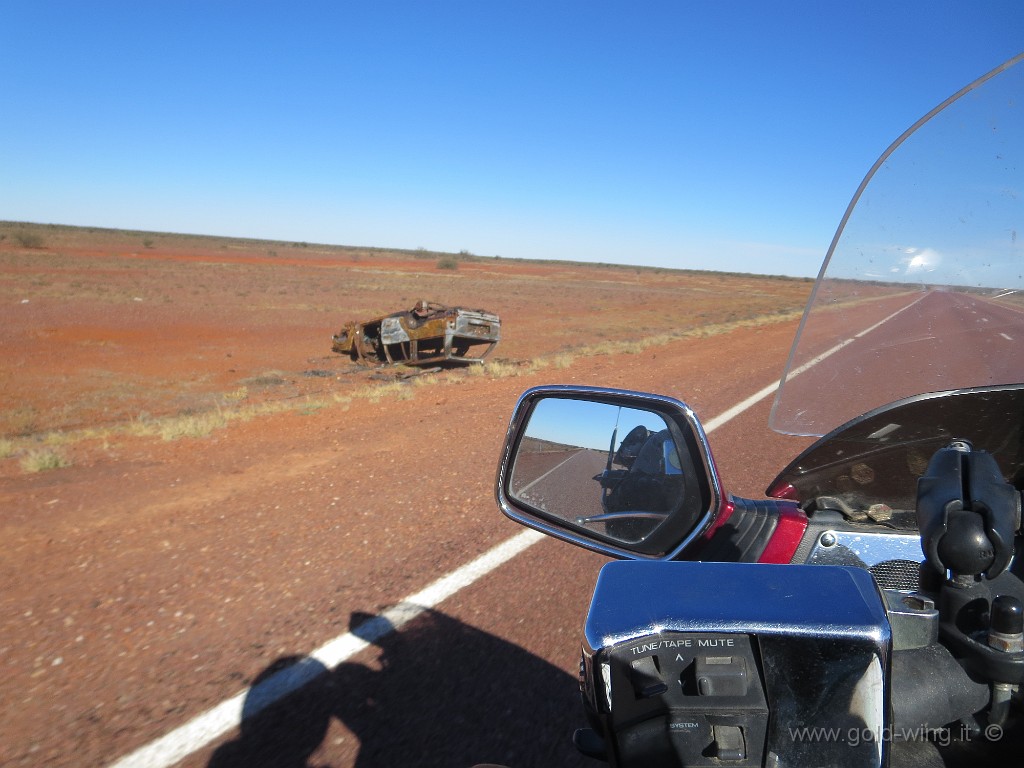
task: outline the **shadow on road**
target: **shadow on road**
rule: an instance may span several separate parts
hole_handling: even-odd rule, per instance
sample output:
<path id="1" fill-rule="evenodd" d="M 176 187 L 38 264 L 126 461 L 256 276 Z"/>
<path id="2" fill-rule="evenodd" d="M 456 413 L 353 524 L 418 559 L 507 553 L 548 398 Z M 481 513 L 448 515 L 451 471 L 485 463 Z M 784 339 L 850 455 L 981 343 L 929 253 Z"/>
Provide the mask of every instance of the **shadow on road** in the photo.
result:
<path id="1" fill-rule="evenodd" d="M 337 718 L 360 740 L 356 766 L 453 766 L 467 768 L 475 763 L 495 762 L 519 768 L 527 766 L 597 766 L 577 753 L 571 743 L 572 730 L 583 723 L 576 678 L 515 645 L 435 611 L 428 611 L 402 629 L 377 641 L 378 665 L 344 662 L 332 671 L 312 659 L 282 657 L 260 675 L 246 700 L 239 738 L 216 749 L 208 768 L 277 767 L 324 765 L 310 760 L 326 734 L 332 718 Z M 275 698 L 273 684 L 287 668 L 286 674 L 312 680 L 302 688 L 265 708 L 259 699 Z M 354 614 L 350 622 L 358 635 L 358 626 L 371 617 Z"/>

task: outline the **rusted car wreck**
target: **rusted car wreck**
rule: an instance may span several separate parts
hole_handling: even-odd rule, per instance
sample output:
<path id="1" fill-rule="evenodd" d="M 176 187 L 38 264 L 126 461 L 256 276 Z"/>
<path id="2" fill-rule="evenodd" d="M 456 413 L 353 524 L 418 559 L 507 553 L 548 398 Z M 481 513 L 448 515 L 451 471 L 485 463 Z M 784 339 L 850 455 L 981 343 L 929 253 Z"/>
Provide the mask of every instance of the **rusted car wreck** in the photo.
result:
<path id="1" fill-rule="evenodd" d="M 367 365 L 405 364 L 418 365 L 449 361 L 480 363 L 491 353 L 500 339 L 500 320 L 498 316 L 486 311 L 447 306 L 433 302 L 419 301 L 412 309 L 395 313 L 368 321 L 347 323 L 333 338 L 332 349 L 337 353 L 350 355 L 353 359 Z"/>

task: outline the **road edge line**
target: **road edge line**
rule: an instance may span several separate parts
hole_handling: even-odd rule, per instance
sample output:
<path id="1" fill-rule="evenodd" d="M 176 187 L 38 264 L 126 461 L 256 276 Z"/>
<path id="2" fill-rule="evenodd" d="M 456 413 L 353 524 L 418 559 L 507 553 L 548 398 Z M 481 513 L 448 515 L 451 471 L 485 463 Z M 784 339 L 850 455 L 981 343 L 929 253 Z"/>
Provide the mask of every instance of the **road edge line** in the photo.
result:
<path id="1" fill-rule="evenodd" d="M 331 669 L 474 582 L 544 538 L 543 534 L 528 528 L 500 544 L 347 633 L 329 641 L 311 653 L 301 662 L 279 672 L 250 689 L 245 690 L 111 764 L 108 768 L 168 768 L 242 723 L 242 708 L 248 696 L 259 703 L 246 706 L 245 717 L 251 717 L 323 674 L 324 668 Z M 774 382 L 706 423 L 704 431 L 709 434 L 774 392 L 780 386 Z"/>
<path id="2" fill-rule="evenodd" d="M 111 764 L 110 768 L 168 768 L 207 745 L 241 723 L 244 714 L 246 718 L 253 716 L 320 676 L 326 670 L 334 667 L 476 581 L 545 537 L 537 531 L 527 529 L 501 543 L 474 559 L 345 634 L 329 641 L 298 663 L 282 670 L 256 685 L 237 694 L 195 717 L 189 721 Z"/>

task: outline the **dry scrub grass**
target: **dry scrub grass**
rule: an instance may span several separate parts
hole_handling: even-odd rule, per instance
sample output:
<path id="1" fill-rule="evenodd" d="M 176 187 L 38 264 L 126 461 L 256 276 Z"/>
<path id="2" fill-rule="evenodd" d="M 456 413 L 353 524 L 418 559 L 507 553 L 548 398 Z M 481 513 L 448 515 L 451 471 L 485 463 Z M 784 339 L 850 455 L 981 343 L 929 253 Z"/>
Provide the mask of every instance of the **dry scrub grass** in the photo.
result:
<path id="1" fill-rule="evenodd" d="M 0 440 L 0 460 L 22 454 L 21 465 L 24 472 L 35 472 L 68 466 L 70 462 L 56 447 L 91 440 L 104 441 L 126 437 L 157 437 L 166 441 L 204 438 L 236 421 L 241 422 L 274 414 L 289 412 L 310 414 L 326 408 L 339 407 L 346 411 L 357 399 L 376 404 L 392 399 L 401 401 L 413 399 L 418 389 L 480 377 L 495 379 L 530 376 L 550 367 L 559 370 L 570 368 L 578 358 L 605 355 L 633 354 L 686 338 L 714 336 L 740 328 L 755 327 L 797 318 L 800 312 L 783 312 L 731 322 L 696 326 L 675 332 L 656 334 L 627 341 L 604 341 L 526 361 L 489 360 L 461 371 L 451 371 L 445 374 L 415 376 L 405 380 L 369 384 L 346 392 L 251 402 L 250 387 L 273 386 L 284 381 L 284 373 L 271 370 L 245 381 L 243 385 L 214 399 L 215 406 L 209 410 L 162 417 L 141 417 L 126 423 L 67 431 L 56 430 L 40 435 L 18 435 Z M 25 427 L 26 418 L 21 418 L 19 426 Z M 41 443 L 48 447 L 35 448 Z"/>
<path id="2" fill-rule="evenodd" d="M 374 404 L 379 403 L 381 400 L 393 397 L 397 399 L 411 399 L 414 395 L 412 389 L 406 384 L 399 382 L 385 382 L 387 383 L 376 384 L 360 390 L 355 393 L 355 397 L 364 398 Z"/>
<path id="3" fill-rule="evenodd" d="M 512 362 L 498 360 L 488 361 L 469 370 L 472 374 L 484 376 L 494 379 L 498 379 L 521 376 L 524 372 L 524 367 Z"/>
<path id="4" fill-rule="evenodd" d="M 189 414 L 178 417 L 160 420 L 157 430 L 160 437 L 166 441 L 176 440 L 182 438 L 193 438 L 204 437 L 216 430 L 226 427 L 229 421 L 224 412 L 218 411 L 195 414 Z"/>
<path id="5" fill-rule="evenodd" d="M 67 466 L 71 463 L 53 446 L 65 446 L 87 441 L 100 441 L 106 444 L 109 440 L 126 437 L 144 438 L 155 437 L 167 441 L 203 438 L 229 426 L 233 422 L 244 422 L 260 417 L 289 412 L 311 414 L 325 408 L 341 406 L 347 409 L 355 399 L 363 399 L 375 404 L 387 399 L 407 400 L 413 398 L 416 390 L 436 382 L 420 377 L 406 382 L 391 382 L 365 386 L 347 394 L 335 393 L 320 397 L 309 396 L 299 399 L 291 398 L 254 403 L 244 402 L 248 395 L 245 387 L 226 394 L 222 397 L 232 405 L 218 406 L 207 411 L 162 417 L 144 416 L 125 423 L 65 431 L 51 431 L 44 434 L 0 439 L 0 459 L 21 455 L 22 471 L 33 472 Z M 42 443 L 47 448 L 32 448 Z"/>
<path id="6" fill-rule="evenodd" d="M 20 466 L 25 473 L 33 473 L 66 467 L 71 463 L 63 453 L 55 449 L 49 448 L 43 448 L 30 451 L 20 459 Z"/>

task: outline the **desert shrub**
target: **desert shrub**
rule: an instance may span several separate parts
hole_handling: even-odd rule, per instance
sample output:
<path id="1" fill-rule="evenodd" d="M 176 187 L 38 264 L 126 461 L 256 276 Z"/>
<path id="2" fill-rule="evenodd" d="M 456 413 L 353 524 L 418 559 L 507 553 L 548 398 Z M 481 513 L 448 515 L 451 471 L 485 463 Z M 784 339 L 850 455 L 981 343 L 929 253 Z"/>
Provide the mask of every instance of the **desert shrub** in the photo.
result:
<path id="1" fill-rule="evenodd" d="M 554 357 L 551 362 L 556 369 L 564 369 L 570 367 L 574 361 L 574 355 L 567 353 L 562 353 Z"/>
<path id="2" fill-rule="evenodd" d="M 523 374 L 521 367 L 514 363 L 502 361 L 487 361 L 482 366 L 485 370 L 487 375 L 493 378 L 500 378 L 517 377 Z"/>
<path id="3" fill-rule="evenodd" d="M 434 385 L 438 383 L 437 375 L 429 374 L 425 374 L 423 375 L 417 375 L 410 378 L 406 381 L 406 385 L 415 388 L 420 388 Z"/>
<path id="4" fill-rule="evenodd" d="M 271 370 L 265 371 L 256 376 L 242 379 L 240 383 L 244 385 L 259 387 L 266 387 L 283 385 L 287 382 L 282 371 Z"/>
<path id="5" fill-rule="evenodd" d="M 50 447 L 67 445 L 75 441 L 71 434 L 58 430 L 54 430 L 46 433 L 43 437 L 43 442 Z"/>
<path id="6" fill-rule="evenodd" d="M 20 230 L 14 233 L 14 238 L 22 247 L 29 248 L 40 248 L 44 246 L 44 241 L 41 235 L 35 232 L 24 230 Z"/>
<path id="7" fill-rule="evenodd" d="M 367 399 L 370 403 L 379 403 L 382 399 L 394 397 L 399 397 L 402 399 L 408 399 L 402 393 L 409 392 L 411 397 L 411 390 L 403 384 L 396 381 L 370 385 L 355 392 L 355 396 Z"/>
<path id="8" fill-rule="evenodd" d="M 447 270 L 455 270 L 459 268 L 459 263 L 457 259 L 451 256 L 444 256 L 439 259 L 436 264 L 438 269 Z"/>
<path id="9" fill-rule="evenodd" d="M 70 461 L 66 458 L 62 452 L 51 448 L 44 448 L 31 451 L 21 459 L 20 464 L 24 472 L 32 473 L 65 467 L 70 465 Z"/>
<path id="10" fill-rule="evenodd" d="M 23 406 L 8 412 L 5 419 L 7 426 L 7 431 L 10 435 L 23 437 L 33 434 L 38 428 L 38 415 L 35 408 L 31 406 Z"/>
<path id="11" fill-rule="evenodd" d="M 224 398 L 229 401 L 240 402 L 246 400 L 249 396 L 248 388 L 244 385 L 230 392 L 224 394 Z"/>
<path id="12" fill-rule="evenodd" d="M 189 414 L 166 420 L 162 420 L 159 426 L 159 433 L 163 440 L 170 441 L 185 437 L 192 438 L 203 437 L 227 425 L 227 419 L 222 412 L 208 412 L 207 413 Z"/>
<path id="13" fill-rule="evenodd" d="M 13 456 L 16 450 L 15 445 L 13 441 L 5 438 L 0 438 L 0 459 L 4 459 Z"/>

